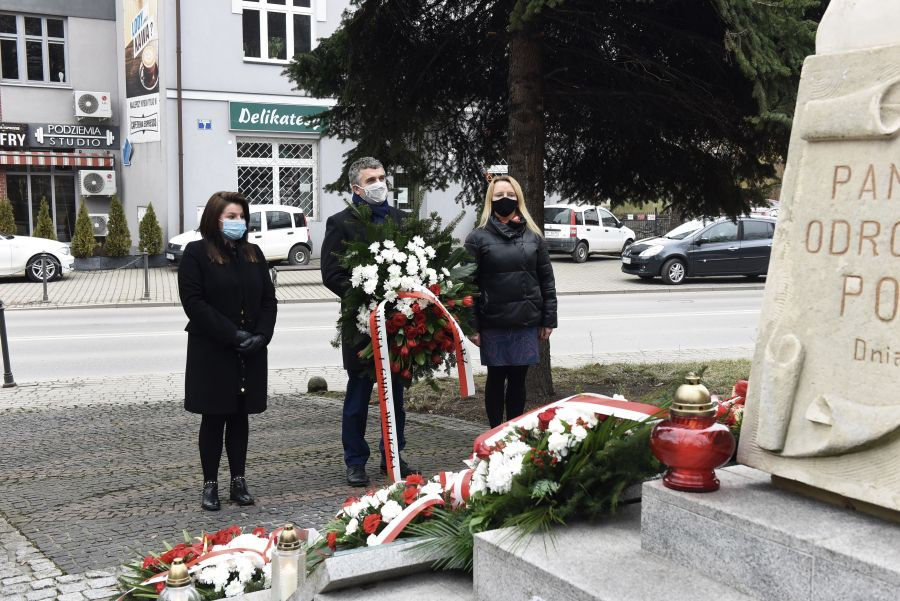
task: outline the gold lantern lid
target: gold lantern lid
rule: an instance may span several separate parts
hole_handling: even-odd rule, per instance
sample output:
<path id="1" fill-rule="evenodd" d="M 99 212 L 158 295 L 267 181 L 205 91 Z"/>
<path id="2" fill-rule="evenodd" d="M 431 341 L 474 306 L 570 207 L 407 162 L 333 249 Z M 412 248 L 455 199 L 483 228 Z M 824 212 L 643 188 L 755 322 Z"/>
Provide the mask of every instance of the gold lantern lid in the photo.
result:
<path id="1" fill-rule="evenodd" d="M 685 382 L 676 391 L 674 399 L 669 411 L 673 417 L 708 417 L 716 415 L 716 405 L 706 387 L 701 382 L 700 377 L 693 372 L 686 375 Z"/>
<path id="2" fill-rule="evenodd" d="M 166 587 L 169 588 L 174 588 L 183 587 L 192 583 L 187 566 L 184 563 L 182 558 L 177 558 L 173 560 L 167 576 Z"/>
<path id="3" fill-rule="evenodd" d="M 291 524 L 286 524 L 279 535 L 277 549 L 281 551 L 289 551 L 299 549 L 301 545 L 301 542 L 293 525 Z"/>

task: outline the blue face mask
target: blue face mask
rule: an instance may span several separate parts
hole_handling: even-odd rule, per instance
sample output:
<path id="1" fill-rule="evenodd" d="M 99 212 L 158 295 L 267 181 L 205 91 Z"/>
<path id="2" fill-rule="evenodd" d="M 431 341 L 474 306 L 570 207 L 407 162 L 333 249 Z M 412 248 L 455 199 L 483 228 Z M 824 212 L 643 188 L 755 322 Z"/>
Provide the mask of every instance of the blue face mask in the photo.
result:
<path id="1" fill-rule="evenodd" d="M 241 219 L 227 219 L 222 220 L 223 226 L 223 235 L 228 238 L 235 241 L 241 239 L 247 231 L 247 227 L 245 221 Z"/>

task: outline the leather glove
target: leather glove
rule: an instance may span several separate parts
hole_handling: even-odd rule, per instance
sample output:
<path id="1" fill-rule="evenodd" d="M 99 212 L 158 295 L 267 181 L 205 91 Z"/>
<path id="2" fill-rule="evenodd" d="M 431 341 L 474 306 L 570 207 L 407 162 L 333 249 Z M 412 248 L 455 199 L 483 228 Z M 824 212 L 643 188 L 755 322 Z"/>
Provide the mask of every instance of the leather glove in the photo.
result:
<path id="1" fill-rule="evenodd" d="M 253 334 L 237 347 L 237 352 L 240 354 L 247 355 L 251 355 L 255 354 L 261 350 L 266 346 L 266 341 L 264 336 L 257 334 Z"/>
<path id="2" fill-rule="evenodd" d="M 235 339 L 234 343 L 237 348 L 246 341 L 253 335 L 248 332 L 240 329 L 236 331 Z"/>

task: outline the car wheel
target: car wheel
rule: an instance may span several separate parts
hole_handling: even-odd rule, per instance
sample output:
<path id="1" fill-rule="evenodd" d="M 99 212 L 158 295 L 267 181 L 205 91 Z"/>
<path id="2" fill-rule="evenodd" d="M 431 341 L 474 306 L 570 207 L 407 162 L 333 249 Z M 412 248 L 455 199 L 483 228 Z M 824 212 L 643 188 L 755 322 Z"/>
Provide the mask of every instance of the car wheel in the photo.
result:
<path id="1" fill-rule="evenodd" d="M 41 255 L 30 258 L 26 266 L 26 274 L 29 280 L 33 282 L 41 282 L 44 276 L 43 272 Z M 47 281 L 52 281 L 61 278 L 62 274 L 61 266 L 57 260 L 50 255 L 46 259 L 46 277 Z"/>
<path id="2" fill-rule="evenodd" d="M 627 239 L 622 248 L 621 253 L 622 254 L 633 244 L 634 240 L 632 239 Z"/>
<path id="3" fill-rule="evenodd" d="M 583 242 L 578 242 L 572 254 L 573 262 L 579 263 L 583 263 L 587 260 L 588 256 L 588 247 L 586 243 L 582 241 Z"/>
<path id="4" fill-rule="evenodd" d="M 288 259 L 290 264 L 295 265 L 305 265 L 309 263 L 310 259 L 310 249 L 300 243 L 291 248 Z"/>
<path id="5" fill-rule="evenodd" d="M 677 285 L 682 283 L 686 275 L 686 270 L 685 263 L 680 259 L 675 258 L 669 260 L 663 265 L 661 275 L 664 282 L 671 285 Z"/>

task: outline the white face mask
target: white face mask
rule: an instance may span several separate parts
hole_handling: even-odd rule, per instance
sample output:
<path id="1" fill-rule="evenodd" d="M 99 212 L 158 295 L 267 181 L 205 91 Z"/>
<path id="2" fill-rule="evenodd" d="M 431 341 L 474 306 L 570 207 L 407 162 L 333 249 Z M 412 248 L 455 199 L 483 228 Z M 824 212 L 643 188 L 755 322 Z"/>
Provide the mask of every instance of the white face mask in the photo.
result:
<path id="1" fill-rule="evenodd" d="M 388 188 L 386 182 L 381 181 L 373 183 L 361 189 L 364 191 L 362 197 L 371 204 L 380 204 L 386 200 L 388 192 Z"/>

